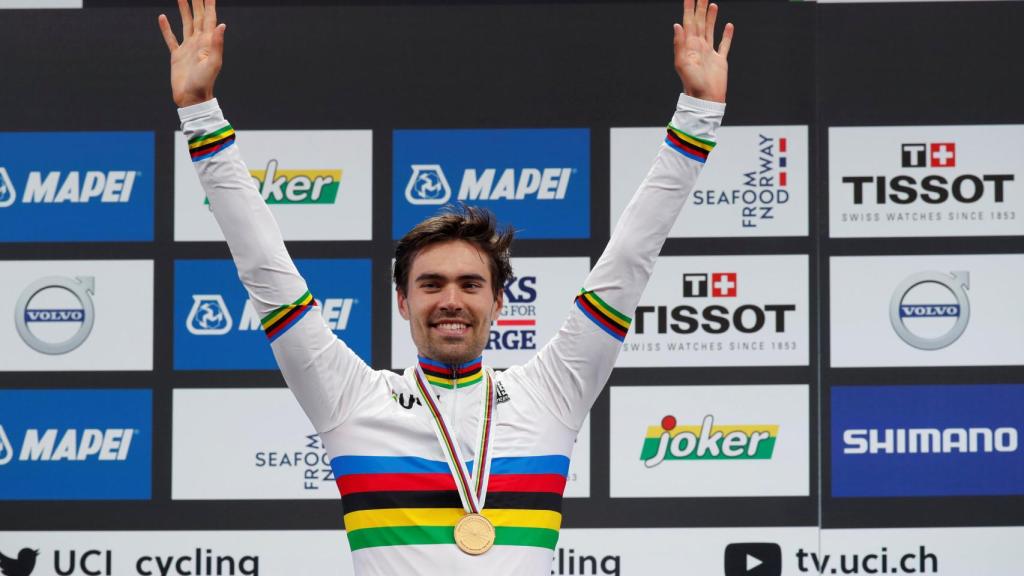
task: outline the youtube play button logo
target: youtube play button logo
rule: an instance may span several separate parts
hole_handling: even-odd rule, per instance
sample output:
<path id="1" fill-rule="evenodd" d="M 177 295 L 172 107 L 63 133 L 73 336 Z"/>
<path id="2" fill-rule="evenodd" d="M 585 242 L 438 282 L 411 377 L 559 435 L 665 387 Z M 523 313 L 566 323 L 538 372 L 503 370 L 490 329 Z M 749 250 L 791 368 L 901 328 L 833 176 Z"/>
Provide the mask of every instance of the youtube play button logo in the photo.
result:
<path id="1" fill-rule="evenodd" d="M 725 576 L 781 576 L 782 569 L 781 564 L 781 548 L 775 543 L 734 543 L 726 546 L 725 551 Z"/>

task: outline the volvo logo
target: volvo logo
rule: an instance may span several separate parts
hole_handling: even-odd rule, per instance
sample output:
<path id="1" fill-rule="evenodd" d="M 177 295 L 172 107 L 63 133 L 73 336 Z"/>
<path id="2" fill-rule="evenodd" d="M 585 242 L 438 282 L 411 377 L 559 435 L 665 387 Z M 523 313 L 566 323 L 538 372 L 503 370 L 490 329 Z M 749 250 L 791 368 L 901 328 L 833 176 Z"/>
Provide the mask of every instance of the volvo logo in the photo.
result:
<path id="1" fill-rule="evenodd" d="M 35 281 L 22 292 L 15 308 L 15 322 L 17 331 L 26 344 L 41 353 L 55 355 L 67 353 L 79 347 L 88 337 L 93 327 L 95 316 L 91 294 L 95 293 L 95 277 L 78 277 L 74 279 L 58 276 L 50 276 Z"/>
<path id="2" fill-rule="evenodd" d="M 969 301 L 966 291 L 969 287 L 969 272 L 958 271 L 951 274 L 929 271 L 912 275 L 903 281 L 895 290 L 891 298 L 889 314 L 891 323 L 897 335 L 906 343 L 921 350 L 937 350 L 949 346 L 961 336 L 967 327 L 970 314 Z"/>

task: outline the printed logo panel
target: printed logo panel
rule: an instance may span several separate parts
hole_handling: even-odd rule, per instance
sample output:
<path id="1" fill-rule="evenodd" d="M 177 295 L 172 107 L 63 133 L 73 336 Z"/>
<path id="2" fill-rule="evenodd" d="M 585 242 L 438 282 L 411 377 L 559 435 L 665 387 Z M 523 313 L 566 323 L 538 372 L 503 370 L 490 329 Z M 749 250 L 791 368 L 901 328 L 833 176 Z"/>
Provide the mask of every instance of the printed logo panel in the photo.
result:
<path id="1" fill-rule="evenodd" d="M 154 203 L 154 135 L 150 132 L 29 132 L 25 133 L 0 133 L 0 242 L 146 241 L 153 241 Z"/>
<path id="2" fill-rule="evenodd" d="M 353 570 L 351 557 L 344 533 L 336 530 L 300 531 L 192 531 L 177 530 L 173 531 L 146 531 L 0 532 L 0 553 L 10 559 L 8 573 L 23 576 L 244 576 L 304 574 L 352 575 Z"/>
<path id="3" fill-rule="evenodd" d="M 555 335 L 570 313 L 575 295 L 580 289 L 589 271 L 589 258 L 513 258 L 511 261 L 515 275 L 504 287 L 504 305 L 501 315 L 492 326 L 488 343 L 483 353 L 485 361 L 489 366 L 500 368 L 524 364 Z M 392 293 L 392 368 L 401 369 L 416 362 L 416 348 L 412 340 L 408 322 L 402 318 Z"/>
<path id="4" fill-rule="evenodd" d="M 1019 439 L 1024 425 L 1024 385 L 972 385 L 959 386 L 832 387 L 832 495 L 838 497 L 940 496 L 1024 494 L 1024 450 Z"/>
<path id="5" fill-rule="evenodd" d="M 839 367 L 1019 365 L 1024 347 L 1024 305 L 1019 297 L 1018 287 L 1024 278 L 1024 255 L 963 255 L 947 256 L 835 257 L 830 260 L 831 366 Z"/>
<path id="6" fill-rule="evenodd" d="M 808 139 L 806 126 L 746 126 L 720 128 L 717 133 L 718 144 L 710 156 L 685 206 L 670 233 L 670 237 L 731 237 L 806 236 L 808 232 Z M 611 230 L 650 169 L 665 135 L 665 128 L 612 128 L 611 133 Z"/>
<path id="7" fill-rule="evenodd" d="M 153 261 L 55 261 L 2 261 L 0 265 L 0 307 L 14 313 L 0 324 L 0 349 L 4 350 L 0 371 L 46 371 L 151 370 L 153 347 Z"/>
<path id="8" fill-rule="evenodd" d="M 152 395 L 150 390 L 14 390 L 0 390 L 0 500 L 128 500 L 149 499 L 151 493 Z"/>
<path id="9" fill-rule="evenodd" d="M 270 207 L 286 240 L 369 240 L 372 236 L 372 130 L 352 130 L 348 131 L 237 131 L 236 139 L 256 187 Z M 180 131 L 175 136 L 175 240 L 180 241 L 223 241 L 223 236 L 214 218 L 190 157 L 186 140 Z"/>
<path id="10" fill-rule="evenodd" d="M 277 364 L 260 323 L 260 319 L 239 279 L 233 262 L 228 260 L 180 260 L 175 263 L 174 344 L 174 366 L 176 370 L 243 370 L 248 369 L 277 370 Z M 336 335 L 363 359 L 370 364 L 371 321 L 370 260 L 296 260 L 296 264 L 318 305 L 313 311 L 320 313 Z"/>
<path id="11" fill-rule="evenodd" d="M 768 256 L 663 257 L 657 260 L 651 279 L 633 314 L 633 321 L 617 361 L 619 367 L 805 365 L 809 362 L 808 258 L 802 255 Z"/>
<path id="12" fill-rule="evenodd" d="M 809 402 L 807 385 L 775 385 L 616 387 L 611 388 L 610 496 L 615 497 L 696 497 L 805 496 L 809 494 Z"/>
<path id="13" fill-rule="evenodd" d="M 829 170 L 830 236 L 835 237 L 900 237 L 1024 235 L 1024 171 L 1019 160 L 1024 156 L 1024 125 L 991 125 L 987 126 L 867 127 L 829 128 Z"/>
<path id="14" fill-rule="evenodd" d="M 792 565 L 800 571 L 793 574 L 844 574 L 947 575 L 952 576 L 964 574 L 989 575 L 1015 574 L 1020 572 L 1019 544 L 1024 536 L 1024 527 L 973 527 L 969 528 L 832 529 L 821 530 L 821 549 L 818 554 L 808 553 L 795 557 Z"/>
<path id="15" fill-rule="evenodd" d="M 394 130 L 393 191 L 393 238 L 400 238 L 419 222 L 438 213 L 444 205 L 462 202 L 487 208 L 496 214 L 500 223 L 514 226 L 519 238 L 588 238 L 590 233 L 589 129 L 515 129 L 508 130 Z"/>
<path id="16" fill-rule="evenodd" d="M 326 452 L 318 435 L 288 389 L 179 389 L 174 391 L 174 407 L 172 467 L 172 499 L 211 500 L 339 499 L 339 495 Z"/>
<path id="17" fill-rule="evenodd" d="M 83 0 L 0 0 L 0 9 L 32 9 L 49 8 L 78 9 L 82 8 Z"/>

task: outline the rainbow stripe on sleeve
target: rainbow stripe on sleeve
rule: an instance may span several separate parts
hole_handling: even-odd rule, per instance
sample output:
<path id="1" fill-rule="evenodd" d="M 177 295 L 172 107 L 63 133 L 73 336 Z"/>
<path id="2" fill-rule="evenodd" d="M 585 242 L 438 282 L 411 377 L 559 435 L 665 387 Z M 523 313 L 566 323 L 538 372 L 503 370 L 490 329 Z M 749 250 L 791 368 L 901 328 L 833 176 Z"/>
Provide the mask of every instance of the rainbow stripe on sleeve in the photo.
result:
<path id="1" fill-rule="evenodd" d="M 189 141 L 189 151 L 193 162 L 198 162 L 212 157 L 221 151 L 231 146 L 235 141 L 235 132 L 229 124 L 224 127 L 211 133 L 201 135 L 194 138 Z"/>
<path id="2" fill-rule="evenodd" d="M 698 138 L 681 131 L 669 124 L 667 127 L 667 135 L 665 141 L 667 145 L 681 154 L 687 157 L 703 164 L 706 160 L 709 154 L 715 146 L 715 142 Z"/>
<path id="3" fill-rule="evenodd" d="M 339 456 L 332 459 L 331 464 L 342 499 L 345 526 L 352 551 L 374 547 L 426 544 L 454 544 L 454 526 L 465 513 L 447 462 L 413 457 Z M 561 522 L 561 504 L 570 460 L 561 454 L 548 456 L 495 458 L 492 463 L 485 506 L 482 512 L 496 527 L 495 545 L 528 546 L 555 549 Z"/>
<path id="4" fill-rule="evenodd" d="M 620 342 L 624 340 L 631 324 L 631 318 L 625 316 L 603 301 L 595 292 L 583 289 L 575 299 L 576 306 L 591 320 L 600 328 Z"/>
<path id="5" fill-rule="evenodd" d="M 315 306 L 315 301 L 308 290 L 298 299 L 294 302 L 277 308 L 262 319 L 261 323 L 267 337 L 271 343 L 283 334 Z"/>

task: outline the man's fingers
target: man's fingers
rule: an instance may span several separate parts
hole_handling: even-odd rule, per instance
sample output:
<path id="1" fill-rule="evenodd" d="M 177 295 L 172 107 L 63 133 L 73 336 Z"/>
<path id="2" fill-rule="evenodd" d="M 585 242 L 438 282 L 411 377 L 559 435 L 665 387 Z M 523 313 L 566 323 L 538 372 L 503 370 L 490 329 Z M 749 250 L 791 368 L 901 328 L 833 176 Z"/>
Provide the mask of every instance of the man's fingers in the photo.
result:
<path id="1" fill-rule="evenodd" d="M 197 34 L 201 32 L 205 29 L 204 13 L 204 4 L 203 0 L 192 0 L 193 13 L 194 23 L 193 22 L 194 29 Z"/>
<path id="2" fill-rule="evenodd" d="M 188 4 L 188 0 L 178 0 L 178 6 L 182 21 L 183 41 L 188 39 L 193 33 L 193 22 L 191 10 Z"/>
<path id="3" fill-rule="evenodd" d="M 705 27 L 705 39 L 710 47 L 714 47 L 714 39 L 715 27 L 718 11 L 718 5 L 712 3 L 708 8 L 707 15 L 707 19 Z"/>
<path id="4" fill-rule="evenodd" d="M 695 33 L 694 14 L 694 10 L 695 0 L 684 0 L 683 19 L 683 27 L 686 33 L 689 34 Z"/>
<path id="5" fill-rule="evenodd" d="M 694 19 L 696 26 L 696 35 L 702 38 L 705 34 L 705 30 L 708 0 L 697 0 L 696 10 L 694 15 Z"/>
<path id="6" fill-rule="evenodd" d="M 167 18 L 164 14 L 160 14 L 158 18 L 158 23 L 160 30 L 170 52 L 173 53 L 178 47 L 178 43 L 171 29 L 170 24 Z"/>
<path id="7" fill-rule="evenodd" d="M 217 27 L 217 22 L 215 0 L 206 0 L 205 12 L 206 14 L 205 18 L 204 29 L 211 30 L 215 30 Z"/>
<path id="8" fill-rule="evenodd" d="M 727 23 L 724 30 L 718 52 L 723 58 L 727 58 L 734 32 L 734 27 L 732 23 Z"/>
<path id="9" fill-rule="evenodd" d="M 223 53 L 224 39 L 226 28 L 226 24 L 222 23 L 214 29 L 213 40 L 213 45 L 216 53 L 219 55 Z"/>

